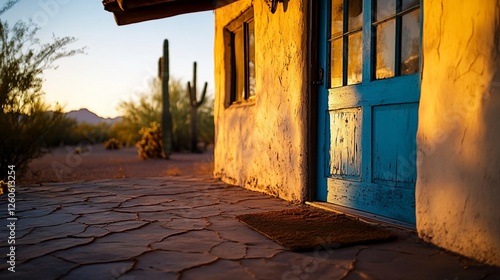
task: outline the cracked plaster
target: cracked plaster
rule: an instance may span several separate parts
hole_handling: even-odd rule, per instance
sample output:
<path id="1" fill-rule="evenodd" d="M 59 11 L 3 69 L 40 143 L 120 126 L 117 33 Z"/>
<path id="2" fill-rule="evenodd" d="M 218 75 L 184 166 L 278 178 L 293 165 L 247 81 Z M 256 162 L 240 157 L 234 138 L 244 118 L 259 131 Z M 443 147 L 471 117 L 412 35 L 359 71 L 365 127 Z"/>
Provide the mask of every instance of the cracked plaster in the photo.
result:
<path id="1" fill-rule="evenodd" d="M 418 157 L 416 195 L 416 207 L 417 229 L 420 237 L 439 246 L 472 258 L 492 264 L 500 265 L 500 214 L 498 210 L 500 173 L 498 172 L 500 164 L 500 148 L 497 143 L 500 138 L 500 125 L 498 121 L 500 109 L 500 81 L 498 77 L 500 61 L 500 2 L 493 0 L 481 1 L 480 5 L 473 1 L 459 1 L 429 0 L 423 6 L 423 64 L 419 118 L 419 126 L 417 136 Z"/>
<path id="2" fill-rule="evenodd" d="M 307 107 L 306 97 L 307 85 L 305 67 L 307 63 L 307 42 L 305 19 L 307 13 L 306 6 L 302 0 L 290 4 L 285 13 L 281 8 L 272 16 L 266 1 L 260 0 L 253 1 L 246 0 L 235 2 L 215 10 L 215 100 L 214 113 L 216 128 L 214 173 L 225 182 L 280 197 L 289 201 L 304 201 L 307 176 L 306 163 L 306 119 Z M 229 102 L 230 86 L 230 66 L 227 37 L 225 27 L 252 6 L 255 26 L 255 99 L 249 102 L 230 106 Z"/>

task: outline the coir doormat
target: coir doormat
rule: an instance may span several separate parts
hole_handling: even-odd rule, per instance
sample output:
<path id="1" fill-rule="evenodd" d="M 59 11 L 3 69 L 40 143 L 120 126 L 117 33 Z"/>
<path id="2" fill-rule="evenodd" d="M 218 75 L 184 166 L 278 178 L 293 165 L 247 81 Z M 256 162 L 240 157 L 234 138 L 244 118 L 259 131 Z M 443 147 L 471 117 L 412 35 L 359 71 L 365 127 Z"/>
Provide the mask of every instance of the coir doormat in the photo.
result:
<path id="1" fill-rule="evenodd" d="M 293 251 L 303 251 L 314 250 L 321 247 L 330 248 L 335 248 L 363 244 L 388 241 L 396 239 L 396 235 L 389 231 L 380 227 L 368 224 L 348 216 L 306 206 L 292 209 L 239 215 L 236 218 L 243 223 L 287 248 Z"/>

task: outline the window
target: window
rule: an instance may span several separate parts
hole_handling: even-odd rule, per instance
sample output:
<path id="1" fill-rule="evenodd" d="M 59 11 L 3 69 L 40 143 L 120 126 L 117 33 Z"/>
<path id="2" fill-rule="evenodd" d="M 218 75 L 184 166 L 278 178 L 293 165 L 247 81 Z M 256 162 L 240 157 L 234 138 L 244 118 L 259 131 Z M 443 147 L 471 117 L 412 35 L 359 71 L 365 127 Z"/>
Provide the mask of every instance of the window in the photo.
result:
<path id="1" fill-rule="evenodd" d="M 420 0 L 381 0 L 365 2 L 372 7 L 363 7 L 363 0 L 331 0 L 331 9 L 330 66 L 330 87 L 336 87 L 357 84 L 367 81 L 383 79 L 418 73 L 419 69 L 420 25 Z M 371 50 L 370 61 L 364 61 L 363 50 L 368 46 Z M 364 67 L 370 67 L 367 77 L 363 77 Z M 371 11 L 369 15 L 364 14 L 363 9 Z M 370 29 L 365 33 L 364 28 Z M 368 23 L 366 18 L 371 19 Z"/>
<path id="2" fill-rule="evenodd" d="M 251 9 L 226 26 L 226 31 L 229 35 L 230 44 L 230 103 L 240 103 L 255 97 L 255 46 L 253 10 Z"/>
<path id="3" fill-rule="evenodd" d="M 378 0 L 374 9 L 373 29 L 375 30 L 376 34 L 375 50 L 376 54 L 375 63 L 375 78 L 378 79 L 390 78 L 396 76 L 417 73 L 419 69 L 420 22 L 419 0 Z"/>
<path id="4" fill-rule="evenodd" d="M 356 0 L 352 1 L 344 0 L 332 0 L 331 16 L 332 20 L 331 29 L 331 86 L 334 87 L 345 85 L 356 84 L 362 82 L 362 43 L 363 11 L 362 0 Z"/>

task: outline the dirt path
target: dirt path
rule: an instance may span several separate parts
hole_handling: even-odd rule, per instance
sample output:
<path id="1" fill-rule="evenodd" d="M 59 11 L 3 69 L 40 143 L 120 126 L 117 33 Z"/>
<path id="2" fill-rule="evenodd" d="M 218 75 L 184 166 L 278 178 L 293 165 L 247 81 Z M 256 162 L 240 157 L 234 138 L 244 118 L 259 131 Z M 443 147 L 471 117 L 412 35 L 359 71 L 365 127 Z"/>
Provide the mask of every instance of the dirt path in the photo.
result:
<path id="1" fill-rule="evenodd" d="M 52 153 L 35 160 L 30 163 L 28 171 L 18 179 L 18 183 L 24 185 L 28 185 L 53 182 L 89 181 L 93 180 L 119 178 L 136 178 L 170 176 L 174 176 L 194 174 L 211 174 L 213 169 L 213 148 L 202 154 L 180 153 L 176 153 L 172 155 L 170 160 L 158 159 L 142 160 L 137 157 L 137 148 L 123 148 L 119 150 L 107 150 L 101 145 L 90 146 L 89 151 L 78 154 L 74 153 L 75 147 L 63 147 L 53 150 Z"/>

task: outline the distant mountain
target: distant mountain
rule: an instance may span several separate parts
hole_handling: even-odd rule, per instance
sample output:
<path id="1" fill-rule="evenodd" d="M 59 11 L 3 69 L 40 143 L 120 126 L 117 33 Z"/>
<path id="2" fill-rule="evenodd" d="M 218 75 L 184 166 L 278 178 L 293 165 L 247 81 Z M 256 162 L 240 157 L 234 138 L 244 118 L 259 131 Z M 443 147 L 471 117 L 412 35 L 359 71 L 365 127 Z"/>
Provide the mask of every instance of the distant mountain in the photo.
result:
<path id="1" fill-rule="evenodd" d="M 113 124 L 123 119 L 121 118 L 123 117 L 109 118 L 105 118 L 101 117 L 85 108 L 83 108 L 79 110 L 74 110 L 67 113 L 66 112 L 66 117 L 75 119 L 78 123 L 83 123 L 83 122 L 95 125 L 99 123 L 104 122 L 112 125 Z"/>

